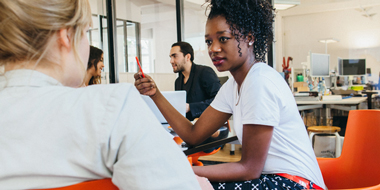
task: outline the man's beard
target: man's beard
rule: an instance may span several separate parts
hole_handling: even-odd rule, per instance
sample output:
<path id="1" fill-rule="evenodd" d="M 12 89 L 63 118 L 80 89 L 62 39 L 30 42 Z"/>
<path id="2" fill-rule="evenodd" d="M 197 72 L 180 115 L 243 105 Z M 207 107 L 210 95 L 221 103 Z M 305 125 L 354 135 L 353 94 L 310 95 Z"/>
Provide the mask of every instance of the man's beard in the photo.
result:
<path id="1" fill-rule="evenodd" d="M 179 65 L 178 63 L 176 68 L 178 69 L 174 70 L 173 68 L 173 72 L 176 73 L 183 72 L 185 70 L 184 65 L 186 63 L 184 59 L 181 63 L 180 61 L 181 64 Z"/>
<path id="2" fill-rule="evenodd" d="M 183 67 L 179 68 L 177 66 L 177 69 L 172 71 L 175 73 L 183 72 L 184 70 L 184 68 Z"/>

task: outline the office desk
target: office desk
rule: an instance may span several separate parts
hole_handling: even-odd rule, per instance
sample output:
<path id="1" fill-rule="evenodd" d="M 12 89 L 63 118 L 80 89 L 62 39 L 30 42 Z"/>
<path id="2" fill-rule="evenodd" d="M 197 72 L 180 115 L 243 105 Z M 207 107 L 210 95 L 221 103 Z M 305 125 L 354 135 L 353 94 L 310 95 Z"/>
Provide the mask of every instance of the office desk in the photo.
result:
<path id="1" fill-rule="evenodd" d="M 299 111 L 314 109 L 318 109 L 325 108 L 326 112 L 326 116 L 323 120 L 323 125 L 326 125 L 326 118 L 330 116 L 330 109 L 336 109 L 346 111 L 355 110 L 359 108 L 359 104 L 367 100 L 367 97 L 352 97 L 346 99 L 331 101 L 299 101 L 301 100 L 296 101 L 297 105 Z"/>
<path id="2" fill-rule="evenodd" d="M 325 106 L 324 105 L 334 109 L 337 109 L 347 111 L 351 110 L 358 109 L 358 105 L 362 102 L 366 101 L 367 99 L 367 97 L 352 97 L 347 99 L 328 101 L 302 101 L 300 100 L 296 101 L 299 111 L 318 108 L 322 108 Z M 349 105 L 347 106 L 341 106 L 343 105 Z"/>

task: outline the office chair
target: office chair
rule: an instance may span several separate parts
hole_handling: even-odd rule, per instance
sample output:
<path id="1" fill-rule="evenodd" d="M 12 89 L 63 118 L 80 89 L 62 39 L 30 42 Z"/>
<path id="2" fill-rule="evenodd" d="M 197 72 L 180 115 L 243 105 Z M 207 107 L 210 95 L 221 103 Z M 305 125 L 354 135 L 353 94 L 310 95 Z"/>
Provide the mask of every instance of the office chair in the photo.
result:
<path id="1" fill-rule="evenodd" d="M 332 189 L 336 189 L 369 188 L 380 184 L 380 166 L 379 162 L 380 158 L 380 142 L 379 138 L 380 134 L 380 110 L 351 110 L 348 117 L 347 126 L 344 143 L 340 157 L 336 158 L 317 158 L 318 163 L 322 173 L 327 188 Z"/>
<path id="2" fill-rule="evenodd" d="M 360 188 L 350 189 L 351 190 L 380 190 L 380 184 L 378 185 L 377 185 L 369 187 Z"/>
<path id="3" fill-rule="evenodd" d="M 45 190 L 119 190 L 119 188 L 115 186 L 112 182 L 110 178 L 105 178 L 107 179 L 101 179 L 97 180 L 87 181 L 72 185 L 64 187 L 55 188 L 47 189 L 42 189 Z"/>

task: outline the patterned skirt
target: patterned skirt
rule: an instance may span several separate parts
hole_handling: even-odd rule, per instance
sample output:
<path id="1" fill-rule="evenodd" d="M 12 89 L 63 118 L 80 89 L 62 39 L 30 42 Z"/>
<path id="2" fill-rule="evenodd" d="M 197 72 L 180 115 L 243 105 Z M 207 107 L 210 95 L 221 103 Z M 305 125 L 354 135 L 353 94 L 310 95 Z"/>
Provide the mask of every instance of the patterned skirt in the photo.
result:
<path id="1" fill-rule="evenodd" d="M 314 186 L 312 182 L 310 182 L 310 187 L 306 188 L 298 183 L 295 182 L 284 177 L 273 174 L 263 174 L 259 177 L 261 178 L 246 181 L 234 182 L 211 182 L 212 185 L 215 190 L 220 190 L 218 189 L 225 190 L 295 190 L 310 189 Z"/>

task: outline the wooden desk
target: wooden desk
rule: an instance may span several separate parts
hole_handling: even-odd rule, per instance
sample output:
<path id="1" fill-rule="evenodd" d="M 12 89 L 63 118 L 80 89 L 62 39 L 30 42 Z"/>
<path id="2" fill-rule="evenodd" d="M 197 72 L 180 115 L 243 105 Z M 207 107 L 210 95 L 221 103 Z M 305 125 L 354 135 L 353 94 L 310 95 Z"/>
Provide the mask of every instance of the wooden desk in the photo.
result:
<path id="1" fill-rule="evenodd" d="M 199 157 L 199 160 L 203 161 L 207 161 L 226 162 L 237 162 L 241 160 L 241 152 L 242 154 L 241 146 L 240 144 L 234 145 L 236 146 L 234 155 L 232 155 L 231 156 L 230 151 L 232 144 L 225 144 L 224 148 L 220 150 L 216 153 L 211 155 L 203 156 Z"/>
<path id="2" fill-rule="evenodd" d="M 324 108 L 326 111 L 326 116 L 323 120 L 323 124 L 321 125 L 326 125 L 326 118 L 331 115 L 330 114 L 330 109 L 336 109 L 346 111 L 355 110 L 359 108 L 359 104 L 367 100 L 367 97 L 353 97 L 345 99 L 332 101 L 300 101 L 296 101 L 297 105 L 299 111 L 314 109 L 320 109 Z"/>

